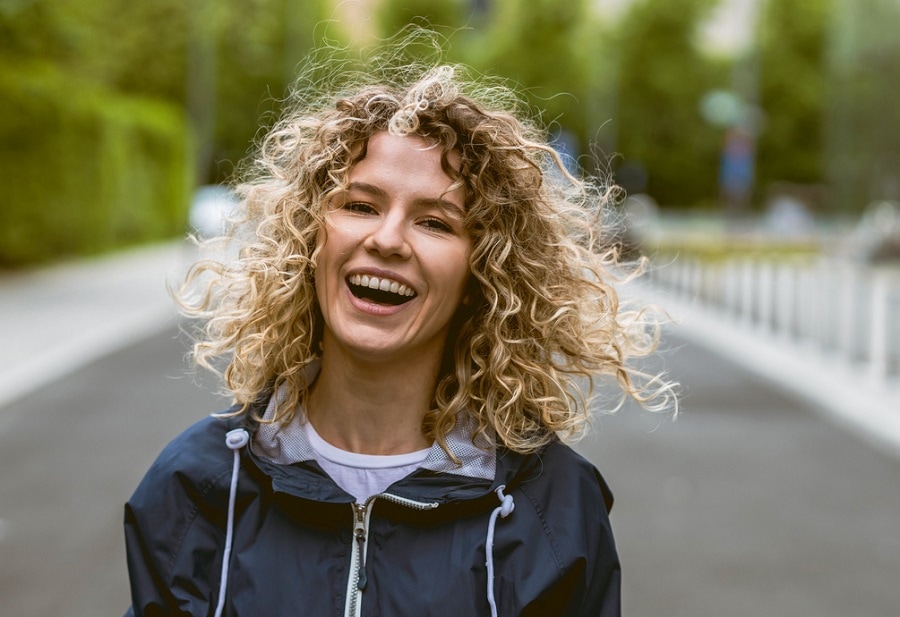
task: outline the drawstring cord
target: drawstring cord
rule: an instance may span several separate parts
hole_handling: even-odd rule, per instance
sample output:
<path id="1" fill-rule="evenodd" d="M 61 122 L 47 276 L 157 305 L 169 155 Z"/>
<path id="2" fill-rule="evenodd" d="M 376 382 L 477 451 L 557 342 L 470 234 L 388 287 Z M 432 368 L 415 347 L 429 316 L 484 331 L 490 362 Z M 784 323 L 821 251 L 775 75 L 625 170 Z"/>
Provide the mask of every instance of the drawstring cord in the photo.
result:
<path id="1" fill-rule="evenodd" d="M 512 513 L 515 507 L 514 501 L 512 495 L 504 495 L 503 491 L 506 487 L 502 485 L 495 490 L 501 504 L 492 511 L 489 521 L 486 543 L 487 589 L 487 597 L 491 612 L 491 617 L 497 617 L 497 610 L 494 595 L 494 585 L 493 544 L 495 525 L 498 516 L 504 518 L 508 516 Z"/>
<path id="2" fill-rule="evenodd" d="M 228 581 L 228 572 L 233 540 L 234 512 L 240 465 L 240 449 L 249 442 L 249 433 L 243 429 L 233 429 L 226 434 L 226 444 L 233 452 L 233 467 L 230 488 L 226 530 L 226 538 L 223 556 L 218 602 L 215 612 L 215 617 L 221 617 L 224 607 Z"/>

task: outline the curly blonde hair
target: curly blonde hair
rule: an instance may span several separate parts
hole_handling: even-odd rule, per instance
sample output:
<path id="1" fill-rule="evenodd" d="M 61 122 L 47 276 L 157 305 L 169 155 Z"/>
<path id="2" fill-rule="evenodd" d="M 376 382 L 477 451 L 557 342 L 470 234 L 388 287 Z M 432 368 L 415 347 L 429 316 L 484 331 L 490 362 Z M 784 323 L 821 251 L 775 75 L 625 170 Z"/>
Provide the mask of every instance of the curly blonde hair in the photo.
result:
<path id="1" fill-rule="evenodd" d="M 474 419 L 478 432 L 517 452 L 533 452 L 558 436 L 577 437 L 586 426 L 596 377 L 612 376 L 626 394 L 648 406 L 667 407 L 671 401 L 671 385 L 660 377 L 641 373 L 629 360 L 649 354 L 656 347 L 658 328 L 645 312 L 622 310 L 613 284 L 624 277 L 603 222 L 617 195 L 614 186 L 571 176 L 536 124 L 526 119 L 514 92 L 484 77 L 466 80 L 464 67 L 443 65 L 421 70 L 407 65 L 372 78 L 372 72 L 353 72 L 343 85 L 295 91 L 293 105 L 263 139 L 245 181 L 238 186 L 248 238 L 243 238 L 239 257 L 231 262 L 202 260 L 190 272 L 179 302 L 187 315 L 204 319 L 202 335 L 194 346 L 194 361 L 209 368 L 225 357 L 224 383 L 245 414 L 274 390 L 283 390 L 272 422 L 289 422 L 305 400 L 305 368 L 317 359 L 323 326 L 313 283 L 317 242 L 329 199 L 345 187 L 351 167 L 365 156 L 367 140 L 378 131 L 421 136 L 441 149 L 443 170 L 467 195 L 465 226 L 472 241 L 469 301 L 459 308 L 450 329 L 432 409 L 423 422 L 426 435 L 442 445 L 462 413 Z"/>

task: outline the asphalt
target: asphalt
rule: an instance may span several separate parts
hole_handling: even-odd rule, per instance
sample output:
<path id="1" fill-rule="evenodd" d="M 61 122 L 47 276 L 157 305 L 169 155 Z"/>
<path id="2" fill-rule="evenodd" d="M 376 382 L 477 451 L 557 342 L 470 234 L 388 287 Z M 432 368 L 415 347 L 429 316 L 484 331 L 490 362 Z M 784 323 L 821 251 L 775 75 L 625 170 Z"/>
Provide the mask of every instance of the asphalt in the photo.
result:
<path id="1" fill-rule="evenodd" d="M 174 326 L 178 318 L 167 289 L 177 286 L 188 266 L 196 259 L 196 248 L 180 241 L 129 250 L 102 257 L 73 261 L 29 271 L 0 276 L 0 337 L 4 352 L 0 357 L 0 408 L 64 376 L 89 363 Z M 698 305 L 688 305 L 665 292 L 647 287 L 636 287 L 634 293 L 663 307 L 674 320 L 670 330 L 692 343 L 702 345 L 745 369 L 809 401 L 828 418 L 874 444 L 900 457 L 900 383 L 872 383 L 861 367 L 847 364 L 802 345 L 792 344 L 761 332 L 739 328 L 720 314 Z M 0 430 L 4 419 L 0 412 Z"/>

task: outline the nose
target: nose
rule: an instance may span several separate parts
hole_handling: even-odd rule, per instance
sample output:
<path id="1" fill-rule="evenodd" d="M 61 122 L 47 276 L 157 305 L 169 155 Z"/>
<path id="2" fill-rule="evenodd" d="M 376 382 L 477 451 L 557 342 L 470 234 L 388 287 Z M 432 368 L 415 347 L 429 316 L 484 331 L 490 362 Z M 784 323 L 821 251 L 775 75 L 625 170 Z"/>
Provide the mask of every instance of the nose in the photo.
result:
<path id="1" fill-rule="evenodd" d="M 391 211 L 387 216 L 379 220 L 366 239 L 365 244 L 367 250 L 376 252 L 383 257 L 395 257 L 408 258 L 411 254 L 411 250 L 407 236 L 408 231 L 405 218 Z"/>

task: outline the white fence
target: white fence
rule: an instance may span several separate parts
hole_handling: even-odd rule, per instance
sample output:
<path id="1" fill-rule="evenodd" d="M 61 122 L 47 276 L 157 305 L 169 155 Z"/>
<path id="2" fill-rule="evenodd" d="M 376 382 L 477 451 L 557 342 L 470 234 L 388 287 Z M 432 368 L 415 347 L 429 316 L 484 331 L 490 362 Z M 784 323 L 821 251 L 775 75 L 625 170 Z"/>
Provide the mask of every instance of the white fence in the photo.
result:
<path id="1" fill-rule="evenodd" d="M 656 285 L 667 289 L 680 300 L 701 303 L 737 326 L 771 338 L 782 344 L 801 346 L 862 368 L 875 383 L 896 386 L 900 375 L 900 268 L 874 267 L 831 258 L 742 257 L 719 261 L 705 261 L 687 256 L 658 256 L 654 261 L 669 264 L 651 271 L 650 279 Z"/>

